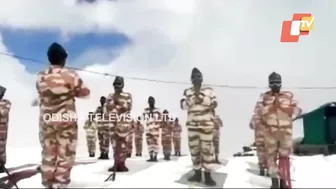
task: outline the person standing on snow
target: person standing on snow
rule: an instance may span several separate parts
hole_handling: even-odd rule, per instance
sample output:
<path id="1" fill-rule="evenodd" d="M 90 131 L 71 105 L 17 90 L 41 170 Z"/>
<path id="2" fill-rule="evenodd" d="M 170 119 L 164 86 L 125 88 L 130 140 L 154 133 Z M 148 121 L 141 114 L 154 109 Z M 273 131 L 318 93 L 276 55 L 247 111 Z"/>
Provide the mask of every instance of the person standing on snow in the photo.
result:
<path id="1" fill-rule="evenodd" d="M 8 100 L 3 98 L 6 92 L 6 88 L 2 86 L 0 86 L 0 164 L 0 173 L 6 172 L 5 171 L 5 167 L 7 158 L 6 157 L 6 148 L 8 132 L 9 113 L 11 108 L 11 102 Z"/>
<path id="2" fill-rule="evenodd" d="M 71 171 L 75 163 L 77 141 L 78 129 L 76 114 L 75 98 L 88 98 L 90 94 L 90 90 L 85 85 L 80 76 L 75 72 L 64 67 L 66 62 L 67 54 L 64 48 L 60 44 L 54 43 L 48 48 L 48 57 L 50 64 L 49 68 L 38 73 L 36 84 L 37 91 L 39 95 L 40 109 L 42 115 L 47 115 L 42 126 L 43 140 L 42 165 L 41 167 L 42 183 L 46 188 L 66 188 L 71 181 L 70 176 Z"/>
<path id="3" fill-rule="evenodd" d="M 175 156 L 181 156 L 181 138 L 182 128 L 180 124 L 179 125 L 179 120 L 180 119 L 176 118 L 173 126 L 173 144 L 174 148 Z"/>
<path id="4" fill-rule="evenodd" d="M 150 96 L 148 100 L 149 107 L 144 110 L 143 116 L 146 122 L 146 139 L 148 147 L 148 151 L 151 158 L 146 161 L 150 162 L 157 162 L 157 155 L 159 151 L 159 143 L 160 131 L 162 116 L 161 111 L 157 108 L 155 106 L 155 101 L 154 97 Z"/>
<path id="5" fill-rule="evenodd" d="M 204 170 L 205 184 L 209 186 L 215 186 L 216 182 L 212 179 L 211 175 L 213 159 L 213 139 L 214 121 L 213 123 L 214 116 L 213 112 L 217 106 L 216 96 L 213 89 L 209 87 L 202 86 L 203 76 L 201 72 L 197 68 L 193 68 L 191 76 L 193 87 L 186 89 L 183 94 L 184 98 L 180 102 L 181 109 L 188 111 L 187 123 L 186 123 L 188 130 L 188 141 L 190 153 L 192 157 L 192 162 L 194 166 L 194 175 L 187 180 L 193 182 L 202 182 L 202 167 Z"/>
<path id="6" fill-rule="evenodd" d="M 89 112 L 88 118 L 85 122 L 84 127 L 83 127 L 86 132 L 86 137 L 87 145 L 88 149 L 89 157 L 95 157 L 96 148 L 97 134 L 97 129 L 96 125 L 94 121 L 94 114 L 93 112 Z"/>
<path id="7" fill-rule="evenodd" d="M 169 112 L 166 110 L 164 110 L 163 113 L 163 118 L 161 126 L 161 143 L 164 156 L 164 160 L 170 160 L 171 153 L 172 147 L 172 132 L 174 124 L 174 123 L 169 116 Z"/>
<path id="8" fill-rule="evenodd" d="M 110 133 L 109 129 L 108 124 L 103 123 L 107 121 L 108 120 L 103 119 L 103 108 L 106 102 L 106 97 L 102 96 L 101 95 L 100 102 L 100 106 L 98 106 L 95 112 L 95 118 L 97 125 L 98 132 L 97 132 L 99 144 L 100 152 L 100 156 L 98 159 L 104 160 L 108 160 L 109 158 L 110 137 Z"/>
<path id="9" fill-rule="evenodd" d="M 141 122 L 141 117 L 138 117 L 134 126 L 134 134 L 135 142 L 136 156 L 140 156 L 141 158 L 142 154 L 143 142 L 144 126 L 141 124 L 140 120 Z"/>
<path id="10" fill-rule="evenodd" d="M 259 170 L 259 174 L 260 176 L 264 176 L 268 175 L 267 158 L 266 154 L 265 137 L 265 125 L 262 123 L 260 111 L 263 106 L 263 98 L 264 94 L 260 94 L 262 95 L 258 98 L 260 99 L 256 104 L 255 106 L 253 115 L 250 122 L 250 128 L 254 130 L 255 135 L 255 139 L 254 146 L 255 144 L 258 160 Z"/>
<path id="11" fill-rule="evenodd" d="M 300 115 L 302 111 L 298 106 L 298 102 L 294 98 L 293 93 L 286 91 L 281 91 L 282 79 L 278 73 L 274 72 L 269 77 L 269 86 L 271 90 L 261 95 L 256 107 L 255 114 L 257 115 L 253 124 L 258 127 L 258 126 L 263 125 L 265 129 L 264 131 L 265 143 L 267 154 L 267 163 L 272 182 L 271 188 L 288 188 L 287 181 L 283 178 L 280 177 L 280 173 L 276 161 L 279 156 L 279 162 L 286 162 L 286 169 L 289 169 L 289 156 L 292 150 L 292 122 L 294 118 Z"/>
<path id="12" fill-rule="evenodd" d="M 129 133 L 129 135 L 127 141 L 128 146 L 127 144 L 128 151 L 127 156 L 129 159 L 132 155 L 133 149 L 134 133 L 134 130 L 136 121 L 134 120 L 132 120 L 131 123 L 131 127 Z"/>
<path id="13" fill-rule="evenodd" d="M 125 163 L 126 163 L 127 155 L 128 151 L 127 146 L 127 138 L 131 129 L 131 122 L 130 118 L 131 118 L 130 114 L 132 107 L 132 94 L 123 91 L 124 85 L 124 81 L 123 77 L 117 76 L 114 81 L 113 84 L 114 89 L 114 93 L 108 95 L 104 108 L 105 112 L 104 111 L 104 116 L 105 120 L 108 120 L 108 125 L 110 129 L 110 138 L 114 152 L 114 163 L 113 167 L 109 168 L 108 171 L 112 173 L 115 169 L 118 172 L 125 172 L 129 171 Z"/>
<path id="14" fill-rule="evenodd" d="M 214 122 L 214 127 L 215 125 L 213 132 L 213 139 L 215 155 L 215 159 L 214 162 L 218 164 L 222 163 L 219 160 L 219 155 L 220 139 L 220 129 L 223 125 L 223 123 L 219 116 L 220 115 L 215 115 Z"/>

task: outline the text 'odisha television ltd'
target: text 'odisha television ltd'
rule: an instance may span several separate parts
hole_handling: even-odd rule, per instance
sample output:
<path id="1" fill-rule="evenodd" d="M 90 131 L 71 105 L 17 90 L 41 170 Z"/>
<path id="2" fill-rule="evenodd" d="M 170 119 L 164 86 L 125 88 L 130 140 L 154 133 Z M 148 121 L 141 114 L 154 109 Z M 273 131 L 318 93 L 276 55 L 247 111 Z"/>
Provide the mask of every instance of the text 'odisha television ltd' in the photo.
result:
<path id="1" fill-rule="evenodd" d="M 287 21 L 283 21 L 282 25 L 282 29 L 281 33 L 280 42 L 285 43 L 297 43 L 299 40 L 300 36 L 307 35 L 309 35 L 309 33 L 314 27 L 315 21 L 315 17 L 310 13 L 297 13 L 293 14 L 292 20 Z"/>
<path id="2" fill-rule="evenodd" d="M 137 116 L 133 116 L 130 114 L 124 114 L 120 115 L 116 114 L 101 115 L 97 114 L 91 114 L 88 119 L 88 116 L 89 115 L 83 115 L 83 118 L 86 119 L 97 122 L 127 122 L 147 120 L 151 120 L 160 122 L 160 121 L 164 122 L 165 121 L 174 121 L 176 118 L 176 116 L 172 115 L 171 114 L 167 115 L 160 116 L 156 114 L 152 115 L 145 115 L 141 117 Z M 43 120 L 46 122 L 72 122 L 77 121 L 80 116 L 73 112 L 68 112 L 66 113 L 53 114 L 49 114 L 47 113 L 43 114 Z"/>

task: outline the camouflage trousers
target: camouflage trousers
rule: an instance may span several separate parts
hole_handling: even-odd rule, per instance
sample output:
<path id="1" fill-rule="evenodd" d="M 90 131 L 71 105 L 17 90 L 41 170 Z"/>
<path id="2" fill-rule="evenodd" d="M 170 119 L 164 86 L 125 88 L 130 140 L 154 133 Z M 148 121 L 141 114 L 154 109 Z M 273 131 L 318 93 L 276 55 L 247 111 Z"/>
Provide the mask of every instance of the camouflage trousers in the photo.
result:
<path id="1" fill-rule="evenodd" d="M 135 136 L 135 147 L 136 153 L 142 153 L 143 144 L 143 140 L 142 136 L 140 137 Z"/>
<path id="2" fill-rule="evenodd" d="M 163 149 L 163 154 L 171 154 L 172 148 L 172 136 L 167 135 L 163 134 L 162 135 L 161 139 L 162 151 Z"/>
<path id="3" fill-rule="evenodd" d="M 267 162 L 269 169 L 269 173 L 271 177 L 275 178 L 280 176 L 279 173 L 278 164 L 277 166 L 276 160 L 279 158 L 285 157 L 289 157 L 292 151 L 292 134 L 290 130 L 286 131 L 287 130 L 280 131 L 282 130 L 278 130 L 273 132 L 267 131 L 265 133 L 265 143 L 267 151 Z"/>
<path id="4" fill-rule="evenodd" d="M 265 129 L 263 128 L 257 127 L 255 130 L 255 142 L 257 155 L 258 159 L 258 163 L 261 168 L 267 168 L 267 159 L 266 154 L 267 154 L 266 150 L 265 141 Z"/>
<path id="5" fill-rule="evenodd" d="M 181 138 L 173 138 L 173 140 L 174 152 L 181 152 Z"/>
<path id="6" fill-rule="evenodd" d="M 160 133 L 158 129 L 156 130 L 152 130 L 146 133 L 146 138 L 148 149 L 149 154 L 158 154 L 159 150 L 159 137 Z"/>
<path id="7" fill-rule="evenodd" d="M 96 151 L 96 143 L 97 139 L 96 135 L 86 135 L 86 138 L 88 150 L 89 153 L 95 153 Z"/>
<path id="8" fill-rule="evenodd" d="M 127 122 L 123 123 L 119 123 L 114 126 L 110 128 L 110 133 L 111 139 L 110 137 L 112 147 L 113 149 L 115 161 L 120 162 L 125 162 L 127 158 L 128 148 L 128 138 L 131 126 L 129 126 L 131 125 Z"/>
<path id="9" fill-rule="evenodd" d="M 212 170 L 212 165 L 214 156 L 213 155 L 213 128 L 205 128 L 207 129 L 199 128 L 188 128 L 188 143 L 191 156 L 194 169 L 197 170 L 203 168 L 205 169 L 203 170 L 208 172 Z"/>
<path id="10" fill-rule="evenodd" d="M 216 136 L 213 137 L 213 139 L 214 151 L 215 155 L 219 155 L 219 151 L 220 137 L 216 135 Z"/>
<path id="11" fill-rule="evenodd" d="M 6 164 L 6 159 L 7 161 L 6 154 L 6 148 L 7 140 L 8 126 L 9 125 L 0 123 L 0 161 L 4 164 Z"/>
<path id="12" fill-rule="evenodd" d="M 42 183 L 45 187 L 56 184 L 61 185 L 68 185 L 70 182 L 70 174 L 75 162 L 78 132 L 78 128 L 76 123 L 69 125 L 69 122 L 64 125 L 43 124 L 43 134 L 44 138 L 43 142 L 42 161 L 41 169 Z"/>
<path id="13" fill-rule="evenodd" d="M 130 133 L 128 137 L 127 138 L 127 146 L 128 152 L 130 155 L 133 151 L 133 145 L 134 137 L 134 133 Z"/>
<path id="14" fill-rule="evenodd" d="M 99 125 L 98 128 L 98 136 L 100 151 L 102 153 L 107 153 L 109 152 L 110 142 L 110 129 L 108 125 Z"/>

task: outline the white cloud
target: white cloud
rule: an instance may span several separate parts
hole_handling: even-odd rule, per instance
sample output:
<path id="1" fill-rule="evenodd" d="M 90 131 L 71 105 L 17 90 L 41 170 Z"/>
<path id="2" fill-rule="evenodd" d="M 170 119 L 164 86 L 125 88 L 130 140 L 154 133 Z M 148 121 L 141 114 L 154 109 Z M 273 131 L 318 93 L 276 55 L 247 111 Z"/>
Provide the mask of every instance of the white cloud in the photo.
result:
<path id="1" fill-rule="evenodd" d="M 198 67 L 204 72 L 206 83 L 242 85 L 251 85 L 266 86 L 268 73 L 275 70 L 283 74 L 285 86 L 314 85 L 330 86 L 335 84 L 333 56 L 336 49 L 336 39 L 333 34 L 334 26 L 330 25 L 336 14 L 332 9 L 336 5 L 335 1 L 301 0 L 296 1 L 234 0 L 181 1 L 163 0 L 133 0 L 116 2 L 103 2 L 92 5 L 71 6 L 62 4 L 62 1 L 54 0 L 47 1 L 37 0 L 24 1 L 10 0 L 0 7 L 0 27 L 6 27 L 30 29 L 49 29 L 60 30 L 65 33 L 108 32 L 115 30 L 123 32 L 132 38 L 133 44 L 124 51 L 122 56 L 109 65 L 92 65 L 87 69 L 129 76 L 145 77 L 189 82 L 190 72 L 193 67 Z M 223 89 L 217 88 L 220 105 L 218 112 L 223 116 L 225 127 L 223 131 L 223 150 L 232 153 L 245 142 L 250 142 L 253 136 L 252 132 L 248 131 L 248 122 L 256 99 L 261 90 L 245 89 Z M 146 104 L 148 95 L 156 96 L 158 107 L 168 109 L 181 116 L 182 121 L 186 115 L 180 111 L 178 105 L 183 89 L 188 86 L 180 85 L 152 83 L 139 81 L 126 80 L 126 90 L 133 92 L 135 103 L 134 114 L 138 114 Z M 33 98 L 34 93 L 33 76 L 25 71 L 18 61 L 0 56 L 1 68 L 0 73 L 13 80 L 0 81 L 9 88 L 8 96 L 13 102 L 13 107 L 34 118 L 31 111 L 22 106 L 27 99 Z M 315 27 L 310 36 L 302 36 L 298 44 L 281 44 L 279 40 L 282 20 L 289 20 L 294 12 L 311 12 L 316 18 Z M 89 108 L 93 108 L 97 105 L 99 96 L 112 91 L 112 78 L 82 73 L 85 80 L 91 87 L 93 92 L 91 101 L 80 101 L 78 108 L 81 113 L 86 113 Z M 336 95 L 335 91 L 305 91 L 295 91 L 304 108 L 308 110 L 327 101 L 333 101 Z M 232 136 L 242 135 L 243 139 L 235 144 L 228 143 Z M 12 115 L 13 125 L 18 118 L 16 114 Z M 28 129 L 36 126 L 32 124 L 21 126 Z M 31 104 L 29 99 L 26 104 Z M 16 125 L 12 127 L 22 127 Z"/>

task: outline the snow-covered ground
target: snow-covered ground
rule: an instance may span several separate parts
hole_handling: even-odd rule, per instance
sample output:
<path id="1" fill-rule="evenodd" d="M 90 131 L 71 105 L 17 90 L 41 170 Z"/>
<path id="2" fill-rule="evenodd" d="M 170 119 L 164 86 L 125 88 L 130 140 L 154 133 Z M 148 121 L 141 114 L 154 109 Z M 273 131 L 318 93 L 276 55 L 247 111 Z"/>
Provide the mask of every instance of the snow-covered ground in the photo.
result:
<path id="1" fill-rule="evenodd" d="M 115 181 L 103 182 L 109 175 L 106 169 L 113 164 L 113 160 L 102 160 L 98 161 L 94 158 L 87 158 L 86 154 L 78 154 L 77 161 L 78 165 L 75 166 L 72 172 L 72 182 L 69 188 L 88 188 L 92 187 L 107 188 L 191 188 L 201 188 L 206 186 L 187 182 L 187 178 L 191 172 L 191 162 L 189 156 L 173 157 L 170 162 L 164 161 L 161 157 L 158 163 L 149 163 L 145 161 L 147 157 L 134 157 L 127 160 L 131 172 L 125 173 L 118 173 Z M 313 156 L 309 157 L 292 157 L 292 171 L 293 187 L 300 188 L 336 188 L 335 180 L 336 156 L 322 157 L 324 156 Z M 234 188 L 266 188 L 270 186 L 270 179 L 266 177 L 257 176 L 257 172 L 256 156 L 252 157 L 241 157 L 222 159 L 222 165 L 215 165 L 215 170 L 214 177 L 217 182 L 217 187 Z M 10 159 L 7 165 L 9 169 L 14 168 L 9 172 L 13 173 L 36 168 L 40 160 L 40 148 L 26 149 L 8 148 L 8 157 L 17 157 Z M 31 177 L 20 180 L 17 184 L 19 188 L 32 188 L 41 187 L 41 177 L 39 173 Z M 6 176 L 6 174 L 1 174 L 0 179 Z M 27 154 L 23 158 L 22 154 Z M 37 154 L 32 157 L 31 154 Z"/>

